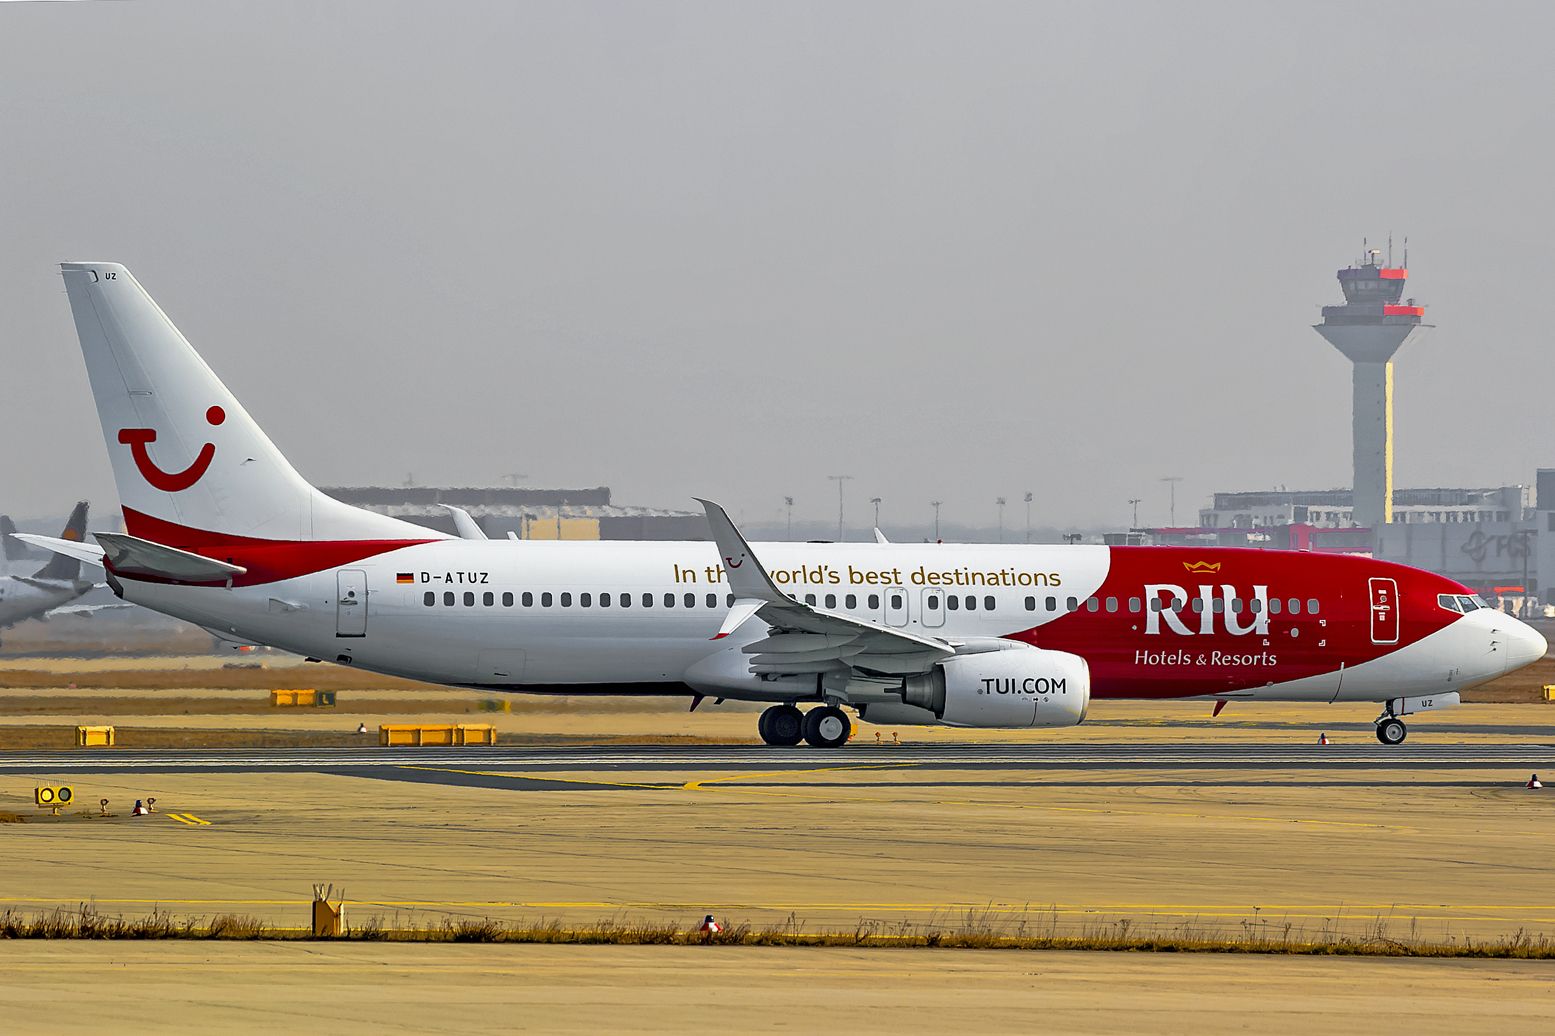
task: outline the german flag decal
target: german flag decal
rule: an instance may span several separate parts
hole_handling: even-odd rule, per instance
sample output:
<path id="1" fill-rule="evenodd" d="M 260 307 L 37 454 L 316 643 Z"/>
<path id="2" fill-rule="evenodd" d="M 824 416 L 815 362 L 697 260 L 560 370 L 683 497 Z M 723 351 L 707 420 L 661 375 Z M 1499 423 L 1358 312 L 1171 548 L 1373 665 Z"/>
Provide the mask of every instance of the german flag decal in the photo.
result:
<path id="1" fill-rule="evenodd" d="M 396 574 L 396 584 L 410 584 L 414 583 L 414 574 L 407 572 L 401 572 Z"/>

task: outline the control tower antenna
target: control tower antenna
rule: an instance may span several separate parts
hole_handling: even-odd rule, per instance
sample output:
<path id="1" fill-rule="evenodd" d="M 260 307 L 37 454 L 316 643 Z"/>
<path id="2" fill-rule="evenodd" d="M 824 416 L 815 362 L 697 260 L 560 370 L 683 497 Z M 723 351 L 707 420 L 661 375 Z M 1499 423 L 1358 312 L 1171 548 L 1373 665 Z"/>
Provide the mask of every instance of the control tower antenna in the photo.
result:
<path id="1" fill-rule="evenodd" d="M 1353 452 L 1353 519 L 1356 525 L 1375 530 L 1392 521 L 1393 457 L 1393 357 L 1399 348 L 1431 325 L 1423 324 L 1424 308 L 1402 298 L 1408 275 L 1408 268 L 1381 264 L 1379 250 L 1369 250 L 1369 242 L 1363 238 L 1365 253 L 1359 265 L 1340 270 L 1336 273 L 1346 300 L 1343 305 L 1322 307 L 1322 322 L 1313 328 L 1352 362 Z"/>

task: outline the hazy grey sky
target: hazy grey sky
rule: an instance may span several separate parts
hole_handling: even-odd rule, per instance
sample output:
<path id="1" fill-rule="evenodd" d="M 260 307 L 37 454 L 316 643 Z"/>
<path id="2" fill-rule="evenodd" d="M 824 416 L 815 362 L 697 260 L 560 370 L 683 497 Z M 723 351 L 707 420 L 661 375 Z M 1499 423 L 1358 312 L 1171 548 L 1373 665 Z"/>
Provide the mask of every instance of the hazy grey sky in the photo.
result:
<path id="1" fill-rule="evenodd" d="M 1165 474 L 1181 475 L 1180 519 L 1215 489 L 1349 484 L 1349 367 L 1309 327 L 1339 294 L 1333 272 L 1391 231 L 1411 237 L 1411 288 L 1439 329 L 1401 357 L 1397 379 L 1400 484 L 1516 484 L 1555 460 L 1549 319 L 1555 104 L 1552 5 L 1379 3 L 228 3 L 0 4 L 0 511 L 58 514 L 76 497 L 115 498 L 56 262 L 68 258 L 125 261 L 303 472 L 317 483 L 495 483 L 516 470 L 538 485 L 612 485 L 620 502 L 689 507 L 691 494 L 716 496 L 747 519 L 776 518 L 788 493 L 806 518 L 836 513 L 831 473 L 848 471 L 854 515 L 876 494 L 891 525 L 945 502 L 946 521 L 993 524 L 995 496 L 1037 492 L 1039 524 L 1122 524 L 1136 495 L 1144 522 L 1166 521 Z"/>

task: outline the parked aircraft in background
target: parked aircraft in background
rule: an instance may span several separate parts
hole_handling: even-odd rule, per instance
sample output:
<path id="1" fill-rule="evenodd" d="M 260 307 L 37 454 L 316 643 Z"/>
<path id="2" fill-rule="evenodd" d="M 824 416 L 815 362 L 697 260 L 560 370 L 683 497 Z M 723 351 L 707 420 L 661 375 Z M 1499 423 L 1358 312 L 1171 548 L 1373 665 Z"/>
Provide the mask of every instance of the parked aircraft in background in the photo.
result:
<path id="1" fill-rule="evenodd" d="M 1542 658 L 1546 639 L 1450 579 L 1374 559 L 1268 550 L 1089 546 L 747 543 L 720 506 L 704 501 L 714 542 L 651 543 L 487 540 L 467 522 L 457 539 L 327 498 L 299 475 L 124 267 L 107 261 L 63 263 L 64 278 L 124 510 L 125 534 L 97 533 L 98 546 L 23 536 L 71 557 L 104 562 L 110 586 L 124 599 L 235 637 L 374 671 L 484 689 L 565 694 L 680 694 L 772 703 L 758 723 L 768 744 L 841 746 L 852 730 L 844 706 L 869 721 L 1014 728 L 1068 726 L 1083 721 L 1091 697 L 1383 703 L 1376 736 L 1390 745 L 1405 739 L 1404 714 L 1457 703 L 1459 692 Z"/>
<path id="2" fill-rule="evenodd" d="M 126 607 L 119 603 L 104 605 L 77 605 L 71 604 L 100 583 L 81 579 L 81 561 L 76 558 L 55 553 L 32 575 L 0 574 L 0 631 L 30 619 L 72 615 L 88 615 L 104 609 Z M 82 500 L 74 507 L 58 542 L 80 545 L 84 540 L 89 504 Z M 4 545 L 6 559 L 14 565 L 22 553 L 13 546 L 13 540 L 22 538 L 9 518 L 5 517 L 0 522 L 0 540 Z"/>

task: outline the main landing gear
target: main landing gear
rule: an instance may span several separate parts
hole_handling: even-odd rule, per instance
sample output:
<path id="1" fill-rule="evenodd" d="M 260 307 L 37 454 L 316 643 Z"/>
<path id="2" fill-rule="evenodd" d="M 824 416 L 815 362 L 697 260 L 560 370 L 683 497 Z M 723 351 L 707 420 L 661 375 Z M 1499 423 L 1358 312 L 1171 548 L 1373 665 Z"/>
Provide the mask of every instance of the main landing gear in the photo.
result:
<path id="1" fill-rule="evenodd" d="M 772 706 L 763 712 L 758 721 L 758 731 L 764 742 L 770 745 L 788 747 L 795 746 L 802 740 L 815 747 L 834 748 L 846 744 L 852 734 L 852 722 L 842 710 L 830 705 L 817 707 L 806 713 L 791 704 Z"/>

